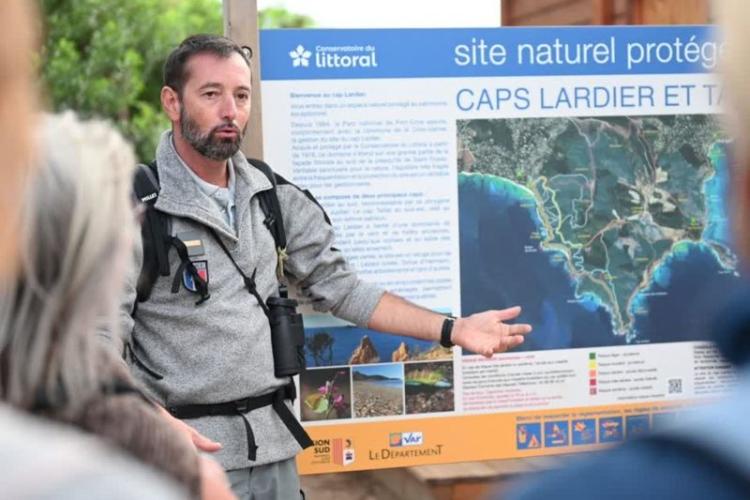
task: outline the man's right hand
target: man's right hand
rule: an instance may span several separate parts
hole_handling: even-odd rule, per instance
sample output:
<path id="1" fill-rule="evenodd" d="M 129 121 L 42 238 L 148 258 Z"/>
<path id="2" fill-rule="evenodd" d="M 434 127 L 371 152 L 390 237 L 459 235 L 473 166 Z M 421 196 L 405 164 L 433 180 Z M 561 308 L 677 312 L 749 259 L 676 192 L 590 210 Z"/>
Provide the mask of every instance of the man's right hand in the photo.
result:
<path id="1" fill-rule="evenodd" d="M 211 458 L 206 456 L 200 456 L 200 463 L 201 493 L 201 500 L 238 500 L 232 491 L 225 472 L 219 464 Z"/>
<path id="2" fill-rule="evenodd" d="M 162 416 L 171 426 L 189 439 L 199 451 L 207 452 L 211 453 L 219 450 L 223 447 L 221 444 L 212 440 L 201 434 L 195 429 L 178 419 L 172 416 L 167 410 L 162 407 L 158 407 Z"/>

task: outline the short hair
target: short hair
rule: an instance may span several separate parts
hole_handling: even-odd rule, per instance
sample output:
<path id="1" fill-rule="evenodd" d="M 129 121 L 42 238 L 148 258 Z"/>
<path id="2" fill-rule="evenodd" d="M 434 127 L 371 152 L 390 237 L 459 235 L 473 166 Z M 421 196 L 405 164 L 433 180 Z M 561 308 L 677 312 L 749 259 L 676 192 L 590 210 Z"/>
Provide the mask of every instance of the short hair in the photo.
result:
<path id="1" fill-rule="evenodd" d="M 163 84 L 173 89 L 180 95 L 189 76 L 187 72 L 187 64 L 192 56 L 206 52 L 222 58 L 228 58 L 235 53 L 239 54 L 251 69 L 251 62 L 252 52 L 250 48 L 239 45 L 227 37 L 208 34 L 198 34 L 190 36 L 181 42 L 179 46 L 170 53 L 164 65 L 163 78 Z"/>

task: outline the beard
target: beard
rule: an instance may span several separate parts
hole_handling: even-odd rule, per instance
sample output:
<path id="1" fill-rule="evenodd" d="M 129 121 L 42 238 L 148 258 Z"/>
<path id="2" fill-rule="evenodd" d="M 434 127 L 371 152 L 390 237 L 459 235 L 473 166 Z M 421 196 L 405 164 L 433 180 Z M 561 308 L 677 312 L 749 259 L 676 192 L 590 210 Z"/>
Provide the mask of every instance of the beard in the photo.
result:
<path id="1" fill-rule="evenodd" d="M 183 104 L 180 110 L 180 124 L 181 134 L 190 145 L 200 154 L 212 160 L 222 161 L 228 159 L 238 152 L 247 126 L 242 131 L 234 122 L 226 122 L 216 126 L 205 134 L 202 133 L 200 127 L 187 112 Z M 217 130 L 229 127 L 238 132 L 234 138 L 220 138 L 216 136 Z"/>

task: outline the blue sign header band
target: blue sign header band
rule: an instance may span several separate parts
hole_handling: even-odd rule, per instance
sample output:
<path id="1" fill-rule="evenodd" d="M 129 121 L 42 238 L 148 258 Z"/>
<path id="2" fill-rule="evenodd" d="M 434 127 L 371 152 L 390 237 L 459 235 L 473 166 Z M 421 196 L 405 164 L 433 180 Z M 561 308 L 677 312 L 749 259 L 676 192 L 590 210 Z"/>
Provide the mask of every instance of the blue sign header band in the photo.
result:
<path id="1" fill-rule="evenodd" d="M 598 75 L 652 74 L 686 74 L 710 72 L 716 67 L 721 51 L 721 43 L 715 40 L 714 28 L 708 26 L 620 27 L 566 27 L 532 28 L 313 30 L 308 29 L 262 30 L 260 35 L 262 80 L 298 80 L 455 77 Z"/>

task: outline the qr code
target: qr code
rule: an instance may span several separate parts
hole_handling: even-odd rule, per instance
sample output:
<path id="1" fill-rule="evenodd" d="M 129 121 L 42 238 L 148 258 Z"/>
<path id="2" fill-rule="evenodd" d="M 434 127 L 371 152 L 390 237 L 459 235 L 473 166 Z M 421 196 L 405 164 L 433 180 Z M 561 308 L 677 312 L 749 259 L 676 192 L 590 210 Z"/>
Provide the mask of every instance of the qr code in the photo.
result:
<path id="1" fill-rule="evenodd" d="M 669 379 L 668 382 L 668 393 L 671 394 L 681 394 L 682 392 L 682 379 Z"/>

